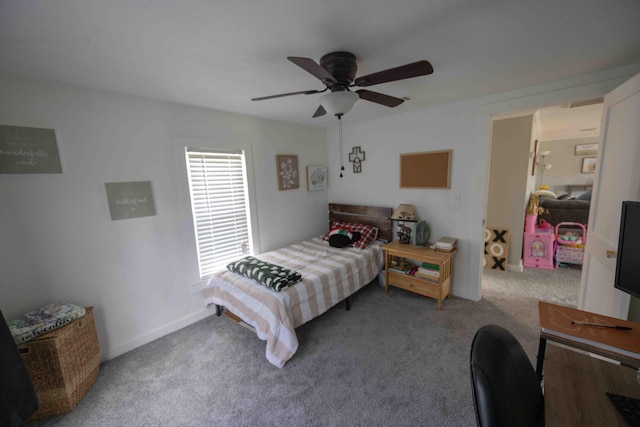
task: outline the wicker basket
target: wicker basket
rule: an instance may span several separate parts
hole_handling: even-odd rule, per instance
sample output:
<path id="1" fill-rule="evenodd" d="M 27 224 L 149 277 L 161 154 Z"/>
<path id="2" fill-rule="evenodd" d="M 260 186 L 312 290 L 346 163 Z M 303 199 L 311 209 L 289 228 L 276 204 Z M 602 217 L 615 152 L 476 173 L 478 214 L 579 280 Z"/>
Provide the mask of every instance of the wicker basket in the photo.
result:
<path id="1" fill-rule="evenodd" d="M 93 307 L 87 307 L 85 316 L 51 332 L 19 345 L 17 345 L 29 372 L 39 401 L 39 409 L 30 419 L 34 420 L 44 418 L 71 411 L 94 384 L 98 375 L 100 362 L 99 347 L 93 315 Z"/>

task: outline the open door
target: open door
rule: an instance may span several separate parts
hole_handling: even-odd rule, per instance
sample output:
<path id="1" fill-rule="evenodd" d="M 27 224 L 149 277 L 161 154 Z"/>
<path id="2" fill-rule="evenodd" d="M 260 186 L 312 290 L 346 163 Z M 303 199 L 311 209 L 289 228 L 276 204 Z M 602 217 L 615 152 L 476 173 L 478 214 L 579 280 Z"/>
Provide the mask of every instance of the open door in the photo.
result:
<path id="1" fill-rule="evenodd" d="M 640 73 L 605 96 L 602 117 L 601 138 L 594 182 L 585 251 L 578 308 L 588 311 L 619 318 L 626 319 L 628 315 L 630 296 L 613 287 L 616 262 L 614 253 L 617 249 L 622 200 L 640 200 Z"/>

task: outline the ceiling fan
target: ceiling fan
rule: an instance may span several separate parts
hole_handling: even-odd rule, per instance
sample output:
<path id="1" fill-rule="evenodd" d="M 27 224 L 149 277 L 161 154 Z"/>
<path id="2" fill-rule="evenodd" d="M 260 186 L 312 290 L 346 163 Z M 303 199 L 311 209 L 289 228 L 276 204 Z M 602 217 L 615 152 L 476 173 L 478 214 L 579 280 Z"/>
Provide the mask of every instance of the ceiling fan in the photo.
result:
<path id="1" fill-rule="evenodd" d="M 288 57 L 287 59 L 319 79 L 326 87 L 322 90 L 307 90 L 254 98 L 252 100 L 256 101 L 301 94 L 307 95 L 331 91 L 321 97 L 319 106 L 313 115 L 314 118 L 325 115 L 328 111 L 339 118 L 351 109 L 356 100 L 362 99 L 389 107 L 395 107 L 403 103 L 403 99 L 364 89 L 359 89 L 354 92 L 349 89 L 355 87 L 364 87 L 426 75 L 433 73 L 433 67 L 428 61 L 423 60 L 355 78 L 357 68 L 355 55 L 349 52 L 340 51 L 326 54 L 320 60 L 319 64 L 312 59 L 301 57 Z"/>

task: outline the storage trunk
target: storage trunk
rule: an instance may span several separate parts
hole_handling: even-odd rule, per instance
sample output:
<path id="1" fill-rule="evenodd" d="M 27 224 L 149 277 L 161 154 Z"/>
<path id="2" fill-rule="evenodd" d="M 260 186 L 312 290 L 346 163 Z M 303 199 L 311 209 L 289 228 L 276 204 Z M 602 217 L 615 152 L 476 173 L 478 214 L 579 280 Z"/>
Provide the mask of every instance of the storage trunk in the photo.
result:
<path id="1" fill-rule="evenodd" d="M 93 315 L 93 307 L 88 307 L 84 316 L 62 327 L 24 343 L 17 345 L 28 370 L 39 400 L 39 410 L 32 416 L 31 421 L 56 415 L 70 411 L 75 407 L 96 381 L 98 375 L 100 362 L 99 347 Z"/>

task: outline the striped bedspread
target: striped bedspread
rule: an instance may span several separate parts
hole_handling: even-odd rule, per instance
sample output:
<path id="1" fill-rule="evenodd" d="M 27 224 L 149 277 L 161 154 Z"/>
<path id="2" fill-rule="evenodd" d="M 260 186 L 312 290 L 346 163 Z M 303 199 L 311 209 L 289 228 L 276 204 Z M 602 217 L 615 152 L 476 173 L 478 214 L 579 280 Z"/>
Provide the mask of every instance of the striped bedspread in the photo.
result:
<path id="1" fill-rule="evenodd" d="M 204 292 L 205 303 L 223 305 L 248 324 L 254 327 L 259 338 L 266 341 L 266 356 L 270 363 L 281 368 L 296 352 L 298 344 L 295 328 L 320 315 L 373 280 L 381 270 L 384 260 L 380 242 L 374 242 L 365 250 L 352 248 L 340 249 L 330 247 L 327 242 L 318 237 L 288 247 L 256 255 L 256 258 L 297 271 L 302 274 L 302 280 L 297 284 L 279 292 L 267 288 L 250 279 L 226 270 L 214 274 Z"/>

